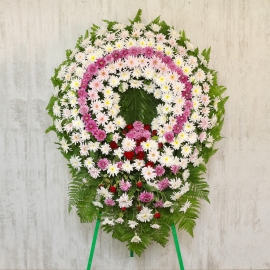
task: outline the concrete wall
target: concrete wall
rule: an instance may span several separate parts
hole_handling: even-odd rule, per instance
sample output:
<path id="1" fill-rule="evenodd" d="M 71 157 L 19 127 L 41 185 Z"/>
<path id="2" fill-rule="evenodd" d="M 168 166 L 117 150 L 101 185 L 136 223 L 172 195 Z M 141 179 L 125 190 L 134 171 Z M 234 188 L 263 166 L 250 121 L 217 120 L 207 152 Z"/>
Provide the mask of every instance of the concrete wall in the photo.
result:
<path id="1" fill-rule="evenodd" d="M 76 39 L 93 23 L 101 25 L 103 18 L 127 23 L 133 17 L 139 8 L 143 8 L 143 21 L 147 23 L 159 15 L 169 24 L 186 31 L 187 35 L 199 48 L 212 47 L 210 66 L 219 72 L 219 83 L 228 87 L 227 95 L 231 96 L 226 106 L 225 124 L 223 130 L 224 139 L 216 145 L 220 148 L 208 165 L 207 178 L 211 188 L 211 204 L 203 204 L 193 239 L 183 231 L 178 233 L 186 269 L 270 269 L 270 78 L 270 0 L 100 0 L 0 0 L 0 106 L 1 110 L 0 129 L 0 269 L 85 269 L 95 224 L 81 224 L 75 213 L 67 214 L 67 185 L 70 179 L 66 162 L 53 143 L 56 139 L 55 134 L 44 134 L 51 121 L 45 108 L 53 89 L 50 81 L 54 68 L 65 59 L 65 49 L 74 47 Z M 110 235 L 100 231 L 94 258 L 93 269 L 179 269 L 172 237 L 165 249 L 153 243 L 141 257 L 129 258 L 129 253 L 124 244 L 112 239 Z"/>

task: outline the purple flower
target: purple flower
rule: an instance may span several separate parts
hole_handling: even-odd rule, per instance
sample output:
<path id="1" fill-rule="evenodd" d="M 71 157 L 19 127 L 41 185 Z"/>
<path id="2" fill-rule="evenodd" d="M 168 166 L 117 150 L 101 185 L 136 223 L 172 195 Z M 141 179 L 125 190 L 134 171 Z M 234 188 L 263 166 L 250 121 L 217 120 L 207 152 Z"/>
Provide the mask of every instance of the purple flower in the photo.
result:
<path id="1" fill-rule="evenodd" d="M 91 121 L 91 116 L 89 114 L 85 114 L 84 116 L 83 114 L 83 120 L 86 124 L 90 119 Z"/>
<path id="2" fill-rule="evenodd" d="M 88 121 L 85 128 L 87 132 L 91 132 L 93 134 L 97 129 L 97 125 L 95 121 L 91 119 L 91 120 Z"/>
<path id="3" fill-rule="evenodd" d="M 170 131 L 171 132 L 166 132 L 164 135 L 164 136 L 167 141 L 167 142 L 171 143 L 173 141 L 174 137 L 174 133 Z"/>
<path id="4" fill-rule="evenodd" d="M 116 50 L 112 52 L 112 56 L 115 62 L 116 61 L 120 58 L 120 51 L 118 50 Z"/>
<path id="5" fill-rule="evenodd" d="M 154 55 L 154 51 L 152 47 L 147 47 L 143 49 L 143 52 L 146 57 L 150 58 Z"/>
<path id="6" fill-rule="evenodd" d="M 88 113 L 89 109 L 89 107 L 85 105 L 82 105 L 79 110 L 80 114 L 84 115 Z"/>
<path id="7" fill-rule="evenodd" d="M 108 167 L 109 163 L 108 159 L 106 158 L 102 158 L 104 159 L 100 159 L 97 164 L 100 169 L 103 170 L 104 170 Z"/>
<path id="8" fill-rule="evenodd" d="M 165 173 L 165 169 L 160 165 L 158 165 L 157 167 L 156 165 L 155 172 L 157 175 L 157 176 L 161 176 Z"/>
<path id="9" fill-rule="evenodd" d="M 192 95 L 190 91 L 188 90 L 184 90 L 186 91 L 182 91 L 182 96 L 186 99 L 191 99 L 192 97 Z"/>
<path id="10" fill-rule="evenodd" d="M 103 141 L 106 137 L 106 132 L 104 130 L 100 130 L 98 129 L 95 133 L 94 135 L 97 140 L 99 141 Z"/>
<path id="11" fill-rule="evenodd" d="M 166 57 L 165 55 L 162 59 L 163 63 L 166 63 L 167 65 L 171 63 L 172 61 L 171 57 L 170 57 L 166 55 Z"/>
<path id="12" fill-rule="evenodd" d="M 96 63 L 97 67 L 101 69 L 101 68 L 105 67 L 106 63 L 106 62 L 105 58 L 101 58 L 97 60 Z"/>
<path id="13" fill-rule="evenodd" d="M 173 127 L 173 131 L 175 134 L 179 134 L 182 130 L 182 128 L 183 126 L 179 124 L 175 124 Z"/>
<path id="14" fill-rule="evenodd" d="M 88 66 L 87 70 L 88 74 L 93 75 L 95 75 L 97 73 L 98 69 L 96 65 L 97 64 L 92 64 Z"/>
<path id="15" fill-rule="evenodd" d="M 104 203 L 109 206 L 114 206 L 115 205 L 115 201 L 112 199 L 109 198 L 105 199 Z"/>
<path id="16" fill-rule="evenodd" d="M 176 165 L 172 165 L 171 168 L 172 173 L 175 174 L 179 171 L 180 167 Z"/>
<path id="17" fill-rule="evenodd" d="M 142 192 L 139 196 L 139 200 L 142 202 L 147 203 L 151 202 L 154 198 L 154 194 L 151 192 L 147 192 L 146 191 Z"/>
<path id="18" fill-rule="evenodd" d="M 176 117 L 177 122 L 179 125 L 183 125 L 187 120 L 187 116 L 183 115 L 180 115 Z"/>
<path id="19" fill-rule="evenodd" d="M 187 76 L 183 74 L 179 76 L 179 78 L 181 82 L 182 83 L 186 83 L 188 80 L 188 76 Z"/>
<path id="20" fill-rule="evenodd" d="M 169 187 L 170 184 L 168 179 L 166 178 L 164 178 L 164 179 L 158 182 L 158 187 L 160 191 L 161 191 Z"/>
<path id="21" fill-rule="evenodd" d="M 81 90 L 78 90 L 77 94 L 78 92 L 78 97 L 81 98 L 86 98 L 88 94 L 87 93 L 85 90 L 79 89 Z"/>
<path id="22" fill-rule="evenodd" d="M 185 84 L 185 88 L 187 91 L 191 91 L 192 87 L 192 84 L 190 82 L 186 82 Z"/>
<path id="23" fill-rule="evenodd" d="M 154 205 L 155 208 L 162 208 L 163 207 L 163 203 L 161 199 L 160 201 L 155 202 Z"/>
<path id="24" fill-rule="evenodd" d="M 135 121 L 133 124 L 134 129 L 138 131 L 141 130 L 145 129 L 144 128 L 144 124 L 143 123 L 139 121 Z"/>
<path id="25" fill-rule="evenodd" d="M 130 188 L 132 185 L 130 182 L 126 181 L 126 182 L 122 179 L 120 182 L 120 189 L 125 192 L 127 192 Z"/>
<path id="26" fill-rule="evenodd" d="M 78 104 L 81 106 L 86 104 L 86 97 L 79 97 L 78 100 Z"/>

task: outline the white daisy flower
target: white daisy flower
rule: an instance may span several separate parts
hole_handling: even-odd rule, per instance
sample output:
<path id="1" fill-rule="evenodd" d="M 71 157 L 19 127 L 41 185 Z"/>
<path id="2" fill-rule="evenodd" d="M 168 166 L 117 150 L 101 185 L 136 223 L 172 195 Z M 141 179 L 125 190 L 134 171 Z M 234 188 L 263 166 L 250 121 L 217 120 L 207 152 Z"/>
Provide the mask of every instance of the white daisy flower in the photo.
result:
<path id="1" fill-rule="evenodd" d="M 153 150 L 148 152 L 150 153 L 147 155 L 148 160 L 154 162 L 155 163 L 159 158 L 159 152 L 157 150 Z"/>
<path id="2" fill-rule="evenodd" d="M 100 148 L 100 149 L 102 153 L 102 154 L 107 155 L 108 155 L 111 150 L 111 149 L 108 143 L 104 143 Z"/>
<path id="3" fill-rule="evenodd" d="M 169 181 L 170 185 L 171 190 L 172 189 L 176 189 L 180 188 L 180 187 L 182 183 L 181 179 L 179 178 L 174 178 L 176 179 L 172 179 Z"/>
<path id="4" fill-rule="evenodd" d="M 129 227 L 133 229 L 139 224 L 135 221 L 129 220 L 128 223 Z"/>
<path id="5" fill-rule="evenodd" d="M 64 137 L 60 142 L 61 146 L 61 147 L 66 154 L 70 149 L 69 147 L 70 143 L 69 145 Z"/>
<path id="6" fill-rule="evenodd" d="M 124 138 L 122 142 L 122 147 L 124 151 L 131 151 L 135 148 L 136 144 L 136 143 L 133 139 L 125 138 Z"/>
<path id="7" fill-rule="evenodd" d="M 125 160 L 127 161 L 123 162 L 122 166 L 122 170 L 130 174 L 130 173 L 133 169 L 133 167 L 129 160 Z"/>
<path id="8" fill-rule="evenodd" d="M 160 229 L 160 225 L 156 224 L 151 224 L 150 227 L 154 229 Z"/>
<path id="9" fill-rule="evenodd" d="M 120 217 L 121 218 L 116 219 L 115 222 L 121 224 L 125 221 Z"/>
<path id="10" fill-rule="evenodd" d="M 151 222 L 149 221 L 153 218 L 152 209 L 150 209 L 147 207 L 143 207 L 141 211 L 136 215 L 138 216 L 136 216 L 139 221 L 144 222 Z"/>
<path id="11" fill-rule="evenodd" d="M 100 202 L 94 201 L 93 202 L 93 203 L 96 207 L 103 208 L 103 206 Z"/>
<path id="12" fill-rule="evenodd" d="M 101 186 L 101 188 L 100 186 L 97 190 L 97 194 L 107 199 L 111 199 L 113 196 L 114 195 L 105 188 Z"/>
<path id="13" fill-rule="evenodd" d="M 115 225 L 114 220 L 114 219 L 111 220 L 107 217 L 106 216 L 102 223 L 102 225 L 107 225 L 107 224 L 111 226 L 114 226 Z"/>
<path id="14" fill-rule="evenodd" d="M 192 149 L 190 145 L 186 144 L 183 146 L 182 145 L 181 154 L 185 157 L 191 156 L 190 155 L 192 151 Z"/>
<path id="15" fill-rule="evenodd" d="M 128 195 L 129 194 L 125 193 L 121 195 L 119 199 L 116 199 L 116 202 L 117 200 L 120 208 L 126 207 L 124 208 L 128 208 L 132 206 L 132 197 L 130 200 Z"/>
<path id="16" fill-rule="evenodd" d="M 123 157 L 123 153 L 124 153 L 122 149 L 121 148 L 117 148 L 119 149 L 114 150 L 114 155 L 121 159 Z"/>
<path id="17" fill-rule="evenodd" d="M 117 164 L 109 164 L 107 170 L 107 174 L 108 172 L 109 176 L 116 176 L 119 172 L 119 167 L 118 169 Z"/>
<path id="18" fill-rule="evenodd" d="M 172 206 L 173 204 L 173 203 L 169 201 L 165 201 L 163 205 L 164 208 L 167 208 Z"/>
<path id="19" fill-rule="evenodd" d="M 70 159 L 70 163 L 72 167 L 78 170 L 80 170 L 81 166 L 82 166 L 81 159 L 79 156 L 72 156 Z"/>
<path id="20" fill-rule="evenodd" d="M 58 117 L 62 116 L 61 115 L 61 107 L 59 106 L 57 101 L 55 101 L 53 107 L 53 114 Z"/>
<path id="21" fill-rule="evenodd" d="M 189 178 L 190 174 L 189 170 L 188 169 L 184 171 L 182 175 L 184 181 L 185 181 Z"/>
<path id="22" fill-rule="evenodd" d="M 146 167 L 145 167 L 141 170 L 142 176 L 143 176 L 145 180 L 151 180 L 155 178 L 156 176 L 155 170 L 152 167 L 148 166 Z"/>
<path id="23" fill-rule="evenodd" d="M 189 207 L 190 209 L 191 204 L 190 201 L 187 200 L 183 206 L 181 207 L 179 211 L 182 212 L 186 213 L 184 212 L 186 212 Z"/>
<path id="24" fill-rule="evenodd" d="M 174 201 L 178 200 L 182 195 L 181 192 L 174 192 L 172 193 L 174 194 L 169 197 Z"/>
<path id="25" fill-rule="evenodd" d="M 135 159 L 133 166 L 135 169 L 139 171 L 145 164 L 144 160 Z"/>
<path id="26" fill-rule="evenodd" d="M 135 235 L 131 240 L 131 242 L 137 243 L 141 242 L 141 238 L 136 234 Z"/>
<path id="27" fill-rule="evenodd" d="M 99 148 L 100 143 L 98 142 L 94 142 L 90 141 L 88 144 L 90 152 L 91 151 L 96 152 Z"/>
<path id="28" fill-rule="evenodd" d="M 88 157 L 84 162 L 84 166 L 88 169 L 92 168 L 95 164 L 94 163 L 93 159 L 90 157 Z"/>
<path id="29" fill-rule="evenodd" d="M 160 162 L 162 166 L 170 167 L 172 164 L 173 159 L 172 156 L 165 153 L 161 154 L 159 161 Z"/>

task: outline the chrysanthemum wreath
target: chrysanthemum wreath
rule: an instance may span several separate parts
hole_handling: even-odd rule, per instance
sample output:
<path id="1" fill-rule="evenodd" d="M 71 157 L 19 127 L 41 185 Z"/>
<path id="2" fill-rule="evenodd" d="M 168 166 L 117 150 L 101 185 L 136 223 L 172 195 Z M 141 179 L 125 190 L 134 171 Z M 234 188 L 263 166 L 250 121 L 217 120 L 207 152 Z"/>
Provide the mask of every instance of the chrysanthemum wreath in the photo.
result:
<path id="1" fill-rule="evenodd" d="M 184 31 L 177 31 L 158 18 L 147 25 L 141 23 L 141 9 L 134 18 L 128 26 L 117 22 L 106 21 L 106 27 L 94 26 L 83 36 L 79 37 L 74 50 L 67 50 L 66 59 L 56 70 L 52 80 L 55 90 L 46 109 L 53 120 L 53 125 L 46 130 L 55 131 L 59 140 L 59 148 L 68 162 L 73 180 L 69 185 L 69 212 L 74 205 L 82 223 L 99 219 L 104 231 L 112 233 L 112 237 L 127 243 L 128 248 L 140 255 L 153 240 L 163 246 L 167 243 L 171 224 L 192 234 L 202 199 L 208 201 L 209 188 L 202 175 L 206 172 L 206 163 L 216 151 L 213 147 L 214 142 L 221 139 L 220 131 L 223 123 L 224 105 L 227 99 L 221 96 L 226 88 L 218 85 L 216 72 L 208 67 L 210 48 L 201 52 L 186 37 Z"/>

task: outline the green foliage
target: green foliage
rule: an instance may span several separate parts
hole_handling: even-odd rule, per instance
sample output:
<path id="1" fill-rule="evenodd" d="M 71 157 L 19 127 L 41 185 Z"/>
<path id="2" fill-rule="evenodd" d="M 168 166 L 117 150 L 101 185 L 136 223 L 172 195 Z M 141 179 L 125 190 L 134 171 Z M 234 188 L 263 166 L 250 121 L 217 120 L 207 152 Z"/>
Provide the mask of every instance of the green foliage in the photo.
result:
<path id="1" fill-rule="evenodd" d="M 128 89 L 127 91 L 121 94 L 121 99 L 119 104 L 120 106 L 120 113 L 127 123 L 132 123 L 137 120 L 142 122 L 145 123 L 151 123 L 152 120 L 157 114 L 156 108 L 160 101 L 154 98 L 153 94 L 149 94 L 145 91 L 140 89 Z"/>

